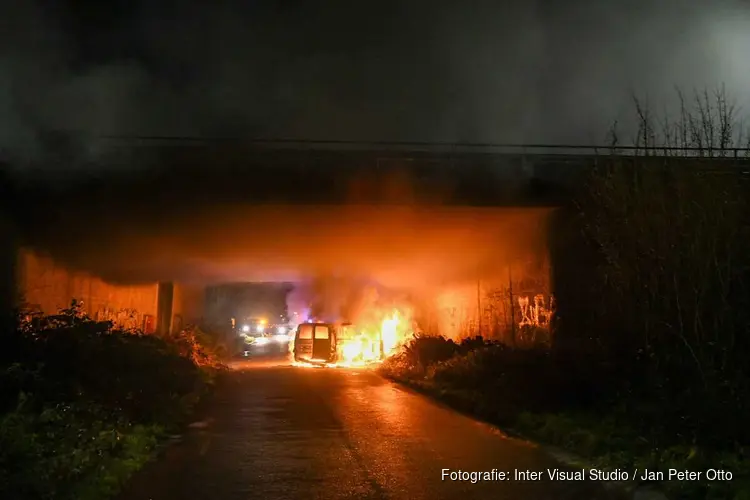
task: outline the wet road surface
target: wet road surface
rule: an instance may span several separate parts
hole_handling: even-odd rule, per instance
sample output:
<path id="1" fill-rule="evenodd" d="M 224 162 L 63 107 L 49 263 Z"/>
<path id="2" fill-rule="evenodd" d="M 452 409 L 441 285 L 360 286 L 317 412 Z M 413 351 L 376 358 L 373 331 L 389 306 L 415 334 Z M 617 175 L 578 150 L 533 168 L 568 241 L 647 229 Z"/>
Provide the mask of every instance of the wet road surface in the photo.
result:
<path id="1" fill-rule="evenodd" d="M 614 498 L 598 483 L 587 481 L 566 482 L 505 480 L 477 482 L 441 480 L 442 469 L 489 472 L 495 469 L 512 475 L 515 469 L 539 471 L 563 467 L 531 444 L 509 439 L 493 428 L 455 412 L 365 370 L 292 367 L 284 360 L 240 363 L 219 390 L 201 427 L 187 432 L 182 442 L 169 448 L 164 457 L 143 469 L 120 497 L 124 500 L 189 499 L 193 500 L 300 499 L 530 499 L 595 499 Z"/>

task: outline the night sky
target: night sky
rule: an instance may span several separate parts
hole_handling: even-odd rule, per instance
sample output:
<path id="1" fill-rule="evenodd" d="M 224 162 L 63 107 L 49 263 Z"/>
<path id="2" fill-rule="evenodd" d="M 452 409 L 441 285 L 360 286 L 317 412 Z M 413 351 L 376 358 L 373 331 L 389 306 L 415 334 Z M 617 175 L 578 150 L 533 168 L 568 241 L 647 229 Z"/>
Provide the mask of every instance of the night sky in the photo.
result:
<path id="1" fill-rule="evenodd" d="M 670 106 L 675 84 L 687 89 L 725 84 L 731 95 L 743 104 L 750 84 L 750 9 L 746 2 L 720 1 L 605 2 L 597 1 L 352 2 L 248 1 L 199 2 L 10 0 L 3 2 L 0 35 L 0 143 L 8 156 L 31 157 L 45 146 L 39 139 L 53 129 L 96 135 L 197 135 L 319 139 L 601 143 L 612 120 L 625 123 L 632 114 L 631 95 L 635 92 L 660 109 Z"/>

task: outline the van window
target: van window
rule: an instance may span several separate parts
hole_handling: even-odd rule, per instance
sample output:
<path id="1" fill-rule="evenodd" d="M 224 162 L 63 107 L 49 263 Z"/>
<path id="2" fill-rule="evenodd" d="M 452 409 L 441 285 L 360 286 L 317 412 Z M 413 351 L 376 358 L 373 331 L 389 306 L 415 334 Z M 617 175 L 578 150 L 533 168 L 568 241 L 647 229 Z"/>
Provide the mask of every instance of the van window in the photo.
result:
<path id="1" fill-rule="evenodd" d="M 329 337 L 329 330 L 327 326 L 320 326 L 320 325 L 315 327 L 315 339 L 328 339 Z"/>
<path id="2" fill-rule="evenodd" d="M 298 338 L 302 340 L 308 340 L 313 338 L 313 326 L 311 325 L 300 325 L 299 333 Z"/>

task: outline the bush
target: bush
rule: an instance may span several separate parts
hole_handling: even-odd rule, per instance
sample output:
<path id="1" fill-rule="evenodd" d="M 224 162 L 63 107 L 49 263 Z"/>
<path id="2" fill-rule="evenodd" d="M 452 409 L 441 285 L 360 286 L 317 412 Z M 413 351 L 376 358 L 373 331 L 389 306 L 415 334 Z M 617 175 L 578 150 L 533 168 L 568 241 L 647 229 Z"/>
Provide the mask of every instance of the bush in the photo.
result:
<path id="1" fill-rule="evenodd" d="M 150 459 L 160 437 L 169 429 L 181 425 L 201 396 L 208 391 L 216 368 L 220 368 L 213 351 L 201 344 L 200 334 L 187 332 L 174 340 L 115 329 L 111 323 L 94 321 L 84 315 L 74 301 L 72 307 L 54 316 L 32 315 L 23 319 L 17 331 L 11 333 L 8 344 L 14 350 L 6 352 L 0 370 L 0 498 L 68 498 L 97 499 L 112 495 L 134 470 Z"/>
<path id="2" fill-rule="evenodd" d="M 733 482 L 699 483 L 673 482 L 662 486 L 682 498 L 745 498 L 731 496 L 739 491 L 750 490 L 750 460 L 734 447 L 725 445 L 723 449 L 700 446 L 685 438 L 673 439 L 669 427 L 679 415 L 664 415 L 664 406 L 631 399 L 620 399 L 620 394 L 607 392 L 607 387 L 591 383 L 585 378 L 591 373 L 606 373 L 606 368 L 597 366 L 581 369 L 580 365 L 548 349 L 537 348 L 521 349 L 475 340 L 460 345 L 439 337 L 421 337 L 407 345 L 407 350 L 384 363 L 381 370 L 386 376 L 411 384 L 456 408 L 523 434 L 527 437 L 564 448 L 587 458 L 597 467 L 664 471 L 670 468 L 682 470 L 703 470 L 722 467 L 734 474 Z M 423 369 L 409 365 L 427 359 L 435 360 Z"/>
<path id="3" fill-rule="evenodd" d="M 222 361 L 231 355 L 231 347 L 224 344 L 220 337 L 210 334 L 199 327 L 194 325 L 190 325 L 179 332 L 170 336 L 169 341 L 177 347 L 179 354 L 183 357 L 192 361 L 196 366 L 217 369 L 226 367 Z"/>
<path id="4" fill-rule="evenodd" d="M 613 389 L 657 408 L 666 438 L 719 446 L 750 442 L 746 421 L 750 418 L 750 371 L 746 360 L 750 352 L 750 291 L 746 286 L 750 273 L 749 180 L 733 149 L 748 144 L 736 124 L 735 110 L 721 89 L 712 97 L 706 92 L 696 95 L 692 109 L 679 93 L 681 113 L 677 121 L 659 120 L 636 100 L 640 131 L 636 147 L 651 149 L 634 156 L 612 156 L 599 162 L 578 202 L 576 217 L 587 245 L 595 250 L 594 258 L 576 269 L 583 283 L 577 293 L 558 294 L 558 307 L 567 320 L 561 336 L 588 340 L 596 356 L 617 367 L 608 382 Z M 574 303 L 587 304 L 590 315 L 566 313 Z"/>
<path id="5" fill-rule="evenodd" d="M 424 373 L 427 367 L 437 362 L 449 359 L 457 353 L 459 346 L 451 340 L 446 339 L 442 337 L 419 335 L 412 339 L 404 345 L 400 352 L 387 360 L 386 366 L 393 364 L 397 364 L 403 366 L 420 373 Z"/>
<path id="6" fill-rule="evenodd" d="M 465 339 L 459 344 L 442 336 L 418 335 L 407 342 L 397 354 L 387 360 L 384 366 L 386 370 L 397 366 L 402 370 L 408 370 L 424 374 L 428 368 L 439 362 L 447 361 L 458 354 L 464 354 L 476 349 L 488 345 L 481 336 Z"/>
<path id="7" fill-rule="evenodd" d="M 465 340 L 460 344 L 436 336 L 422 336 L 413 340 L 406 345 L 403 351 L 385 362 L 382 369 L 387 375 L 399 378 L 418 378 L 455 390 L 483 392 L 485 399 L 492 399 L 499 405 L 511 405 L 529 409 L 548 410 L 584 405 L 600 398 L 601 393 L 593 393 L 592 386 L 579 384 L 580 376 L 565 359 L 555 356 L 550 350 L 543 348 L 517 349 L 503 344 L 485 341 L 480 337 Z"/>
<path id="8" fill-rule="evenodd" d="M 162 429 L 153 425 L 133 425 L 116 412 L 97 405 L 81 403 L 70 405 L 61 404 L 43 407 L 41 411 L 25 407 L 31 401 L 22 393 L 17 409 L 0 417 L 0 441 L 2 448 L 0 455 L 0 492 L 4 498 L 42 499 L 51 498 L 102 499 L 114 494 L 128 477 L 151 457 Z"/>

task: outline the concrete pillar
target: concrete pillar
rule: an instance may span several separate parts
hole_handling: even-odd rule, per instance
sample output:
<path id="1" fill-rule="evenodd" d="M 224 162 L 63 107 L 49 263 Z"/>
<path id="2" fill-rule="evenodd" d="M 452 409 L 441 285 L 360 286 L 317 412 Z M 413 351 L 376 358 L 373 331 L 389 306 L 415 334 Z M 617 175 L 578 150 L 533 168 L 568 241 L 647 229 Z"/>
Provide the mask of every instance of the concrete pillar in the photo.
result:
<path id="1" fill-rule="evenodd" d="M 157 324 L 156 331 L 158 335 L 168 335 L 171 330 L 172 315 L 174 294 L 174 284 L 171 282 L 159 282 L 158 287 L 157 316 L 156 323 Z"/>
<path id="2" fill-rule="evenodd" d="M 173 293 L 172 322 L 172 329 L 178 331 L 181 326 L 201 324 L 205 315 L 206 305 L 206 290 L 205 286 L 195 284 L 183 283 L 174 283 Z M 175 324 L 181 322 L 181 324 Z"/>

